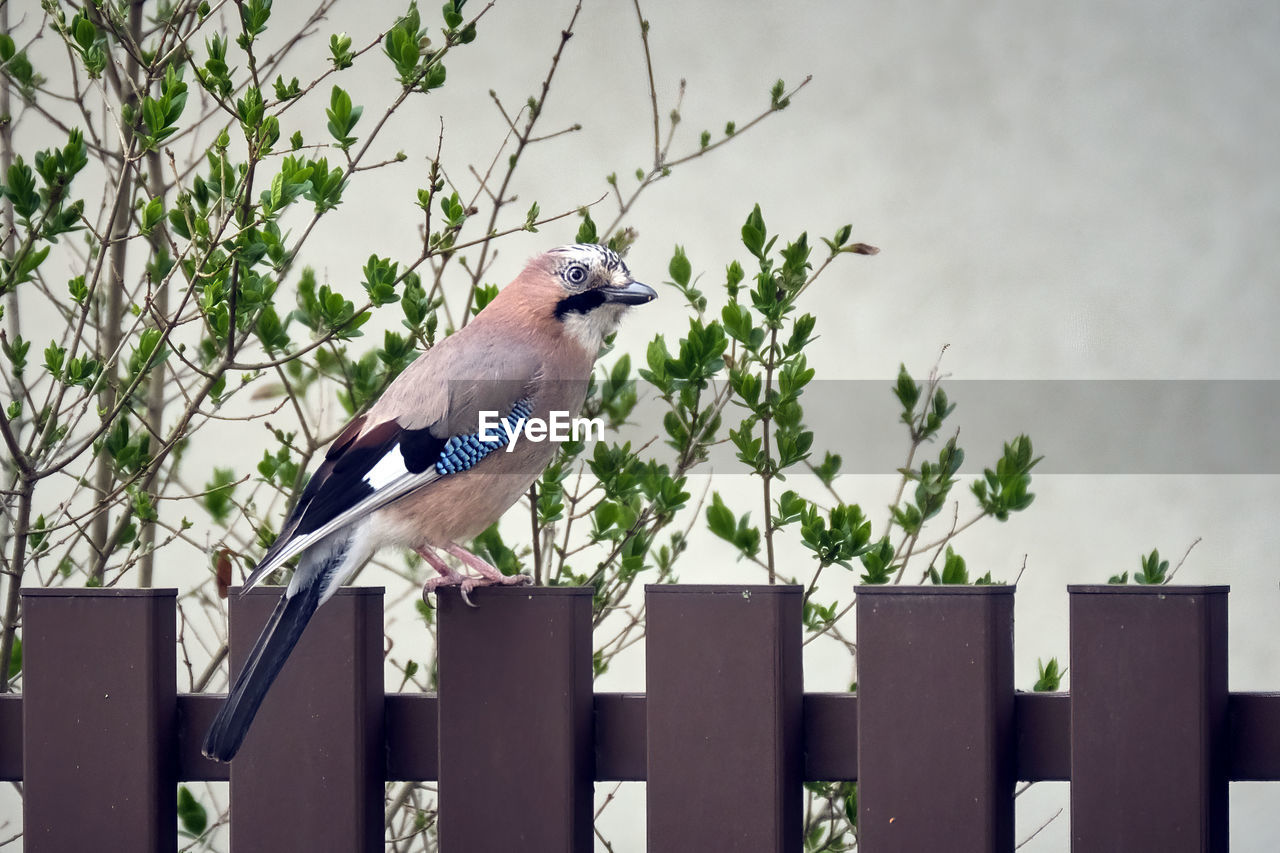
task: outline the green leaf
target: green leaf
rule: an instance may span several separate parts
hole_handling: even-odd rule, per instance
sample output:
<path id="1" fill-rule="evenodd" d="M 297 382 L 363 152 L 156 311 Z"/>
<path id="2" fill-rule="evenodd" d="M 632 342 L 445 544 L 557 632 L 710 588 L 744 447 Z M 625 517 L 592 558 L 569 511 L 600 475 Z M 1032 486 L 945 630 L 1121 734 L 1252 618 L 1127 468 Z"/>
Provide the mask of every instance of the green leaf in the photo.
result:
<path id="1" fill-rule="evenodd" d="M 211 478 L 205 485 L 205 493 L 201 499 L 204 506 L 215 522 L 221 525 L 226 523 L 235 507 L 232 498 L 234 491 L 236 478 L 234 469 L 215 467 Z"/>
<path id="2" fill-rule="evenodd" d="M 156 520 L 157 516 L 154 497 L 136 486 L 131 486 L 126 490 L 131 500 L 134 516 L 141 521 L 151 522 Z"/>
<path id="3" fill-rule="evenodd" d="M 164 218 L 163 200 L 158 197 L 150 200 L 143 209 L 142 213 L 141 230 L 143 234 L 149 234 Z"/>
<path id="4" fill-rule="evenodd" d="M 15 373 L 20 374 L 25 368 L 27 356 L 30 348 L 30 341 L 25 341 L 19 333 L 12 342 L 0 338 L 0 345 L 11 363 Z"/>
<path id="5" fill-rule="evenodd" d="M 18 84 L 19 91 L 23 98 L 29 102 L 35 99 L 36 88 L 44 82 L 44 77 L 36 73 L 25 52 L 16 50 L 16 46 L 11 36 L 7 33 L 0 33 L 0 63 L 4 64 L 5 74 Z"/>
<path id="6" fill-rule="evenodd" d="M 362 115 L 363 108 L 359 106 L 353 106 L 349 94 L 340 87 L 334 86 L 331 92 L 330 108 L 325 111 L 329 120 L 327 126 L 330 133 L 341 150 L 347 150 L 357 139 L 349 134 Z"/>
<path id="7" fill-rule="evenodd" d="M 964 559 L 955 553 L 951 546 L 947 546 L 942 573 L 938 573 L 935 568 L 930 567 L 929 573 L 933 584 L 964 585 L 969 583 L 967 569 Z"/>
<path id="8" fill-rule="evenodd" d="M 812 333 L 816 323 L 816 318 L 812 315 L 807 313 L 795 319 L 790 337 L 783 345 L 783 352 L 786 357 L 798 353 L 814 339 Z"/>
<path id="9" fill-rule="evenodd" d="M 238 117 L 246 138 L 256 138 L 258 127 L 262 122 L 265 111 L 265 105 L 260 90 L 255 86 L 248 86 L 242 98 L 237 99 L 236 105 Z"/>
<path id="10" fill-rule="evenodd" d="M 521 568 L 519 560 L 514 550 L 507 546 L 502 539 L 496 522 L 475 538 L 473 550 L 479 556 L 487 556 L 490 565 L 498 569 L 505 575 L 514 575 L 519 573 Z"/>
<path id="11" fill-rule="evenodd" d="M 167 357 L 167 351 L 156 352 L 163 338 L 163 332 L 158 328 L 153 327 L 142 330 L 138 337 L 128 362 L 129 377 L 136 377 L 152 369 Z"/>
<path id="12" fill-rule="evenodd" d="M 177 801 L 177 815 L 182 828 L 193 837 L 198 837 L 203 834 L 208 825 L 208 818 L 206 808 L 195 797 L 187 786 L 179 785 Z"/>
<path id="13" fill-rule="evenodd" d="M 352 66 L 355 55 L 351 52 L 352 38 L 345 33 L 331 35 L 329 46 L 330 50 L 330 59 L 335 70 L 342 70 Z"/>
<path id="14" fill-rule="evenodd" d="M 1056 657 L 1049 659 L 1047 664 L 1039 659 L 1037 660 L 1038 678 L 1032 689 L 1035 692 L 1055 692 L 1060 689 L 1063 672 Z"/>
<path id="15" fill-rule="evenodd" d="M 789 99 L 784 97 L 785 91 L 785 81 L 779 78 L 774 84 L 770 91 L 771 103 L 771 109 L 778 110 L 786 108 L 790 103 Z"/>
<path id="16" fill-rule="evenodd" d="M 846 224 L 837 231 L 833 238 L 824 240 L 833 254 L 846 244 L 850 239 L 852 231 L 852 224 Z"/>
<path id="17" fill-rule="evenodd" d="M 60 346 L 54 341 L 50 341 L 49 346 L 45 347 L 45 370 L 49 371 L 50 376 L 56 378 L 60 378 L 63 373 L 63 362 L 67 357 L 67 347 Z"/>
<path id="18" fill-rule="evenodd" d="M 304 197 L 315 203 L 316 212 L 321 213 L 334 208 L 341 203 L 343 190 L 347 187 L 343 168 L 336 166 L 330 171 L 326 158 L 318 158 L 309 163 L 311 171 L 309 178 L 310 187 L 304 190 Z"/>
<path id="19" fill-rule="evenodd" d="M 182 80 L 182 67 L 175 62 L 167 67 L 161 86 L 160 98 L 147 97 L 143 99 L 142 116 L 146 126 L 145 143 L 147 148 L 154 149 L 158 143 L 177 131 L 177 122 L 183 112 L 187 96 L 187 86 Z"/>
<path id="20" fill-rule="evenodd" d="M 472 316 L 477 315 L 491 302 L 497 297 L 499 290 L 497 284 L 484 284 L 476 287 L 474 294 L 474 302 L 472 310 Z"/>
<path id="21" fill-rule="evenodd" d="M 778 515 L 774 521 L 776 527 L 784 526 L 800 518 L 802 514 L 810 504 L 794 491 L 788 490 L 782 494 L 777 503 L 778 507 Z"/>
<path id="22" fill-rule="evenodd" d="M 296 76 L 292 78 L 290 82 L 286 83 L 281 75 L 278 75 L 273 85 L 277 100 L 284 101 L 291 100 L 301 95 L 301 89 L 299 80 Z"/>
<path id="23" fill-rule="evenodd" d="M 85 281 L 84 276 L 76 276 L 68 281 L 68 292 L 72 300 L 77 304 L 82 304 L 88 295 L 88 289 Z"/>
<path id="24" fill-rule="evenodd" d="M 415 2 L 410 2 L 408 9 L 386 33 L 383 43 L 384 53 L 392 62 L 396 70 L 400 83 L 407 87 L 417 81 L 419 62 L 426 40 L 426 30 L 420 27 L 420 16 Z"/>
<path id="25" fill-rule="evenodd" d="M 17 156 L 7 172 L 7 184 L 0 186 L 0 193 L 13 203 L 15 212 L 19 217 L 29 220 L 40 207 L 40 196 L 36 188 L 35 173 L 25 163 L 21 156 Z"/>
<path id="26" fill-rule="evenodd" d="M 1167 583 L 1167 575 L 1170 563 L 1166 560 L 1160 560 L 1158 549 L 1154 549 L 1150 554 L 1141 559 L 1141 571 L 1134 574 L 1134 581 L 1139 584 L 1146 585 L 1158 585 Z"/>
<path id="27" fill-rule="evenodd" d="M 762 215 L 759 204 L 756 204 L 741 229 L 742 242 L 749 252 L 758 258 L 764 261 L 765 253 L 765 242 L 767 235 L 767 230 Z"/>
<path id="28" fill-rule="evenodd" d="M 677 244 L 674 250 L 672 258 L 669 264 L 669 273 L 674 283 L 682 288 L 688 287 L 692 272 L 691 263 L 687 257 L 683 248 Z"/>
<path id="29" fill-rule="evenodd" d="M 427 626 L 434 624 L 434 611 L 430 605 L 423 599 L 415 596 L 415 608 L 417 612 Z"/>
<path id="30" fill-rule="evenodd" d="M 73 20 L 70 30 L 76 44 L 83 50 L 90 48 L 95 42 L 97 38 L 97 33 L 96 29 L 83 12 L 78 12 Z"/>
<path id="31" fill-rule="evenodd" d="M 236 42 L 247 51 L 254 40 L 264 32 L 271 13 L 272 0 L 247 0 L 239 5 L 243 32 Z"/>
<path id="32" fill-rule="evenodd" d="M 23 651 L 21 637 L 15 634 L 7 670 L 7 677 L 10 681 L 19 674 L 23 667 Z"/>
<path id="33" fill-rule="evenodd" d="M 444 86 L 444 78 L 448 76 L 447 70 L 445 70 L 444 65 L 441 60 L 435 60 L 426 73 L 426 77 L 422 78 L 422 91 L 426 91 Z"/>
<path id="34" fill-rule="evenodd" d="M 440 206 L 448 227 L 455 229 L 460 228 L 465 222 L 468 214 L 465 206 L 462 202 L 457 192 L 452 192 L 450 196 L 441 198 Z"/>
<path id="35" fill-rule="evenodd" d="M 761 535 L 759 529 L 750 525 L 748 512 L 735 520 L 734 514 L 724 504 L 718 493 L 713 493 L 712 504 L 706 509 L 706 517 L 709 529 L 716 535 L 734 545 L 740 551 L 740 558 L 756 555 L 759 551 Z"/>
<path id="36" fill-rule="evenodd" d="M 733 542 L 736 520 L 733 512 L 726 507 L 717 491 L 712 497 L 712 504 L 706 509 L 706 517 L 709 529 L 717 536 L 728 541 Z"/>
<path id="37" fill-rule="evenodd" d="M 206 40 L 206 49 L 209 55 L 203 68 L 197 69 L 198 78 L 203 86 L 212 93 L 224 99 L 228 97 L 233 89 L 233 84 L 230 78 L 230 70 L 226 63 L 227 42 L 217 33 Z"/>
<path id="38" fill-rule="evenodd" d="M 379 306 L 393 302 L 398 301 L 399 297 L 395 294 L 395 285 L 398 269 L 398 264 L 390 259 L 370 255 L 364 268 L 364 277 L 363 285 L 373 304 Z"/>
<path id="39" fill-rule="evenodd" d="M 814 466 L 813 471 L 819 478 L 824 485 L 830 487 L 836 477 L 839 473 L 842 463 L 842 456 L 827 451 L 821 464 Z"/>
<path id="40" fill-rule="evenodd" d="M 462 24 L 464 19 L 453 0 L 450 0 L 442 6 L 442 13 L 446 26 L 451 29 L 456 28 Z"/>
<path id="41" fill-rule="evenodd" d="M 1005 445 L 1003 454 L 994 469 L 984 469 L 984 479 L 975 481 L 970 487 L 985 512 L 1001 521 L 1006 521 L 1011 513 L 1026 509 L 1034 499 L 1034 494 L 1028 490 L 1032 479 L 1030 472 L 1043 457 L 1034 457 L 1030 437 L 1021 435 Z"/>
<path id="42" fill-rule="evenodd" d="M 3 274 L 3 286 L 9 289 L 18 284 L 31 280 L 35 271 L 49 254 L 51 247 L 47 245 L 39 249 L 31 249 L 20 255 L 12 261 L 6 259 L 0 260 L 0 270 Z"/>
<path id="43" fill-rule="evenodd" d="M 255 325 L 255 333 L 261 341 L 268 353 L 273 354 L 287 351 L 291 345 L 291 341 L 286 330 L 285 324 L 281 320 L 274 306 L 269 304 L 264 307 L 259 315 Z"/>
<path id="44" fill-rule="evenodd" d="M 598 242 L 598 235 L 596 225 L 592 219 L 588 210 L 584 208 L 579 211 L 582 217 L 582 221 L 577 232 L 575 242 L 585 244 L 593 244 Z"/>
<path id="45" fill-rule="evenodd" d="M 861 555 L 861 561 L 865 570 L 862 579 L 863 583 L 870 584 L 887 584 L 893 579 L 894 571 L 893 561 L 895 554 L 894 549 L 887 534 L 874 546 Z"/>
<path id="46" fill-rule="evenodd" d="M 901 404 L 903 411 L 902 418 L 908 423 L 912 423 L 915 407 L 920 397 L 920 388 L 905 368 L 905 364 L 901 364 L 900 369 L 893 392 Z"/>

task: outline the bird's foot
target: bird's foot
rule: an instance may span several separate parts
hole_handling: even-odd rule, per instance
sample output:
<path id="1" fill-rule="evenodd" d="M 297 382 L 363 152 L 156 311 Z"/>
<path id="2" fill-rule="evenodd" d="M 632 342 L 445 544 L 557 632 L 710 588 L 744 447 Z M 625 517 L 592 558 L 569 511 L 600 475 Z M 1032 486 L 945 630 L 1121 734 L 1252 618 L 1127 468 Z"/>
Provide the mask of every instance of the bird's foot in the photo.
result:
<path id="1" fill-rule="evenodd" d="M 423 585 L 423 600 L 430 606 L 429 595 L 437 591 L 441 587 L 458 586 L 463 601 L 470 607 L 476 607 L 469 594 L 476 588 L 491 586 L 520 585 L 531 583 L 532 579 L 527 575 L 520 574 L 508 576 L 504 575 L 502 580 L 495 580 L 485 577 L 467 576 L 456 572 L 449 575 L 428 579 Z"/>
<path id="2" fill-rule="evenodd" d="M 469 596 L 470 591 L 475 587 L 476 579 L 452 571 L 450 574 L 428 579 L 423 585 L 422 596 L 423 600 L 429 608 L 433 606 L 429 598 L 431 594 L 436 593 L 440 587 L 458 587 L 464 601 L 468 606 L 475 607 Z"/>
<path id="3" fill-rule="evenodd" d="M 501 580 L 496 580 L 485 577 L 466 577 L 459 586 L 462 597 L 468 605 L 475 607 L 469 597 L 469 593 L 478 587 L 522 585 L 532 583 L 532 578 L 523 574 L 503 575 Z"/>
<path id="4" fill-rule="evenodd" d="M 424 583 L 422 593 L 423 602 L 429 607 L 433 607 L 429 596 L 442 586 L 461 586 L 468 578 L 464 575 L 456 571 L 427 546 L 414 549 L 440 576 L 427 579 Z M 463 598 L 469 605 L 474 606 L 464 591 Z"/>
<path id="5" fill-rule="evenodd" d="M 473 579 L 477 582 L 472 585 L 472 589 L 476 586 L 501 585 L 520 585 L 532 583 L 532 578 L 525 574 L 506 575 L 479 557 L 464 548 L 453 543 L 449 543 L 444 548 L 446 552 L 455 557 L 465 565 L 481 574 L 482 579 Z"/>
<path id="6" fill-rule="evenodd" d="M 428 596 L 441 587 L 457 586 L 464 601 L 468 606 L 475 607 L 469 595 L 477 587 L 500 585 L 520 585 L 532 583 L 532 578 L 525 574 L 506 575 L 465 549 L 451 543 L 445 546 L 446 551 L 457 558 L 465 565 L 480 573 L 480 577 L 469 576 L 456 571 L 429 548 L 415 549 L 439 575 L 424 582 L 422 595 L 425 603 L 432 606 Z"/>

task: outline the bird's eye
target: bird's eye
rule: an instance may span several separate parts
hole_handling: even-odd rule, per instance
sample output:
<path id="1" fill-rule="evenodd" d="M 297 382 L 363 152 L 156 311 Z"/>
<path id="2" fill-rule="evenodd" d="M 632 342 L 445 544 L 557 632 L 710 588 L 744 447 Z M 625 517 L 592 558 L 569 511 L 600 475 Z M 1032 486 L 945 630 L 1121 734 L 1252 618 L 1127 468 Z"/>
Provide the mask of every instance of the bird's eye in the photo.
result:
<path id="1" fill-rule="evenodd" d="M 587 279 L 587 271 L 585 267 L 579 264 L 572 264 L 565 271 L 565 279 L 570 283 L 576 285 L 583 284 Z"/>

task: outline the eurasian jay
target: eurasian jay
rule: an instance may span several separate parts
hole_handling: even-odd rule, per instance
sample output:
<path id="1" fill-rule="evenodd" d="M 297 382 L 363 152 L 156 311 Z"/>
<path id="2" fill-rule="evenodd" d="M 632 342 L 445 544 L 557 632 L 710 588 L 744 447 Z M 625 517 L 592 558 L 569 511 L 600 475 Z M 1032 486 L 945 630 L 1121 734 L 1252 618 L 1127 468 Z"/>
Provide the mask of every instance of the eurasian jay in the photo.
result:
<path id="1" fill-rule="evenodd" d="M 553 442 L 523 440 L 519 433 L 527 419 L 549 420 L 553 412 L 576 416 L 583 404 L 595 358 L 629 306 L 649 302 L 658 295 L 651 287 L 635 281 L 618 254 L 600 245 L 582 244 L 558 248 L 538 256 L 465 327 L 436 344 L 399 375 L 366 413 L 355 418 L 333 441 L 274 542 L 243 585 L 246 591 L 296 555 L 299 565 L 210 728 L 202 750 L 207 757 L 224 762 L 234 758 L 263 699 L 313 614 L 378 549 L 388 546 L 412 547 L 440 576 L 427 581 L 423 595 L 441 585 L 459 585 L 464 594 L 479 585 L 529 582 L 527 575 L 506 576 L 460 545 L 490 526 L 527 491 L 557 450 Z M 436 551 L 452 555 L 479 576 L 455 572 Z M 482 430 L 481 417 L 502 427 Z"/>

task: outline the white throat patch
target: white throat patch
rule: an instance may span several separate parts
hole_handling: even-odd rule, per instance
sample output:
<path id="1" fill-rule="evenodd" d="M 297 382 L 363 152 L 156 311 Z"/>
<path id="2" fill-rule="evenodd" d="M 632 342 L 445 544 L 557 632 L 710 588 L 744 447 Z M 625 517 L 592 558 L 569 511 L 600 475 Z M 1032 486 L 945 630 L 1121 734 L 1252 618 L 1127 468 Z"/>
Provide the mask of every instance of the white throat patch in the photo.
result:
<path id="1" fill-rule="evenodd" d="M 616 330 L 625 311 L 628 306 L 621 304 L 604 304 L 586 313 L 573 312 L 565 315 L 562 322 L 567 333 L 571 336 L 588 352 L 595 356 L 603 346 L 604 338 Z"/>

